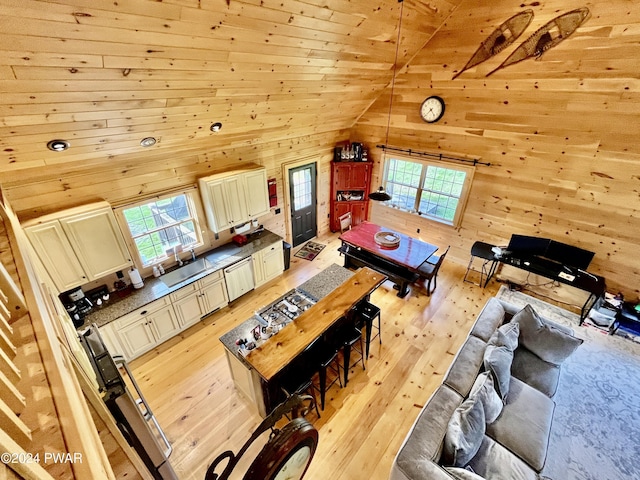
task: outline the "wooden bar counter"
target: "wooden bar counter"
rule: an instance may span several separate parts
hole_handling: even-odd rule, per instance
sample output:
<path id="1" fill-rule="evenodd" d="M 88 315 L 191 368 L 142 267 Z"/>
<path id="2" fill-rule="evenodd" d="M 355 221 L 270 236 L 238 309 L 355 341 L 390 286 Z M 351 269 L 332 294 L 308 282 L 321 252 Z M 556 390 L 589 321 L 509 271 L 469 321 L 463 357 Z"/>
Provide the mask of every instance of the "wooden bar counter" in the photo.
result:
<path id="1" fill-rule="evenodd" d="M 328 296 L 323 298 L 262 345 L 248 354 L 246 360 L 264 380 L 269 381 L 317 338 L 323 334 L 327 329 L 348 312 L 351 308 L 368 295 L 386 280 L 385 276 L 365 266 L 337 288 Z"/>
<path id="2" fill-rule="evenodd" d="M 236 335 L 248 325 L 252 328 L 257 324 L 257 320 L 251 319 L 237 329 L 225 335 L 221 340 L 226 348 L 226 354 L 230 370 L 236 389 L 254 406 L 262 417 L 266 417 L 270 412 L 282 399 L 282 392 L 279 383 L 278 374 L 294 361 L 301 352 L 339 320 L 354 306 L 367 296 L 386 280 L 386 276 L 367 267 L 362 268 L 353 274 L 342 267 L 335 266 L 329 267 L 341 270 L 342 275 L 333 275 L 333 279 L 343 277 L 345 272 L 350 276 L 334 289 L 331 281 L 327 281 L 330 292 L 320 298 L 317 303 L 303 313 L 277 333 L 244 356 L 240 355 L 232 346 Z M 328 273 L 324 272 L 318 275 L 323 281 Z"/>

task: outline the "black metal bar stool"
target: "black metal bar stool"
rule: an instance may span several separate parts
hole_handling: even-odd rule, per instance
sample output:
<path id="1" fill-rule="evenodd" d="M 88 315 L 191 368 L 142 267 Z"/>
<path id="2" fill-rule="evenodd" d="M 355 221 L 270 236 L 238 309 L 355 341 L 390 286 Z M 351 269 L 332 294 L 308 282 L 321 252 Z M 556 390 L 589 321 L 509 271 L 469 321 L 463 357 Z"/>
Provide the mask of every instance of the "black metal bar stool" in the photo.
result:
<path id="1" fill-rule="evenodd" d="M 363 346 L 362 334 L 361 330 L 357 328 L 352 324 L 350 328 L 346 328 L 343 332 L 343 341 L 342 345 L 343 351 L 343 355 L 344 385 L 346 386 L 348 382 L 348 375 L 350 368 L 356 366 L 361 360 L 362 362 L 363 370 L 365 370 L 365 354 Z M 360 358 L 354 362 L 350 363 L 351 351 L 355 351 L 359 354 Z"/>
<path id="2" fill-rule="evenodd" d="M 334 332 L 330 330 L 322 336 L 318 338 L 309 346 L 305 349 L 307 361 L 313 370 L 318 373 L 318 387 L 316 387 L 320 393 L 321 409 L 324 411 L 326 392 L 337 380 L 342 388 L 340 365 L 338 358 L 338 351 L 341 346 L 337 342 Z M 333 372 L 333 378 L 327 385 L 327 372 Z"/>
<path id="3" fill-rule="evenodd" d="M 379 341 L 381 345 L 381 313 L 380 308 L 364 299 L 356 306 L 356 313 L 359 317 L 359 324 L 364 325 L 366 329 L 365 347 L 366 351 L 366 359 L 369 360 L 370 341 L 378 337 Z M 377 318 L 377 326 L 375 326 L 377 333 L 372 336 L 372 332 L 374 327 L 374 322 Z"/>
<path id="4" fill-rule="evenodd" d="M 492 277 L 497 267 L 498 261 L 492 249 L 496 246 L 481 241 L 477 241 L 472 245 L 471 252 L 471 256 L 463 281 L 469 283 L 480 286 L 484 288 Z M 467 279 L 470 272 L 480 273 L 480 281 L 477 283 Z M 476 270 L 472 268 L 475 257 L 482 259 L 480 270 Z"/>

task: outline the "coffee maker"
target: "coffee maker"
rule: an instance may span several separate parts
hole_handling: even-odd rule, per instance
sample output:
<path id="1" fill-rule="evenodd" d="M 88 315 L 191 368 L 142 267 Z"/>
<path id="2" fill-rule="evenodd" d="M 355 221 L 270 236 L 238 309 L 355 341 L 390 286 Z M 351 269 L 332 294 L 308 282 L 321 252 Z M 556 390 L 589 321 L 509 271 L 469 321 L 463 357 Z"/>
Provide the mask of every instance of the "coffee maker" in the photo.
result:
<path id="1" fill-rule="evenodd" d="M 85 316 L 90 312 L 93 306 L 92 302 L 87 298 L 81 288 L 77 287 L 61 294 L 59 297 L 76 328 L 77 328 L 83 325 Z"/>

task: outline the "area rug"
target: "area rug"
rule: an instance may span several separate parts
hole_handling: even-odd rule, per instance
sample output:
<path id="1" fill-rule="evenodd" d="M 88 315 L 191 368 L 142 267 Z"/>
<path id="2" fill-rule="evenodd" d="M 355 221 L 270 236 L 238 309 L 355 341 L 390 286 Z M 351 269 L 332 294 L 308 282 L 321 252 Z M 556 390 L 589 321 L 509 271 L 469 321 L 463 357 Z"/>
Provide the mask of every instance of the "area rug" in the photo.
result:
<path id="1" fill-rule="evenodd" d="M 546 463 L 542 474 L 554 480 L 613 480 L 640 479 L 640 384 L 640 345 L 621 337 L 605 335 L 599 331 L 578 325 L 579 316 L 517 291 L 511 291 L 503 286 L 496 297 L 518 306 L 529 304 L 543 316 L 559 323 L 570 326 L 577 336 L 586 341 L 563 363 L 558 391 L 554 399 L 556 406 Z"/>
<path id="2" fill-rule="evenodd" d="M 293 256 L 301 258 L 311 261 L 325 248 L 325 245 L 315 242 L 309 241 Z"/>

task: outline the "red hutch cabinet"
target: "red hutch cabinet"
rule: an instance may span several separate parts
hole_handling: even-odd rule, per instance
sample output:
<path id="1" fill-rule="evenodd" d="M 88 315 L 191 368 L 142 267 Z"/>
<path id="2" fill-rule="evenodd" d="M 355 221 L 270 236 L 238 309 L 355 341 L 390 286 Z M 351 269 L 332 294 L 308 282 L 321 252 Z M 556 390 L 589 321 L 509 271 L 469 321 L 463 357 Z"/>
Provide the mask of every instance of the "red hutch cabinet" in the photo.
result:
<path id="1" fill-rule="evenodd" d="M 352 224 L 356 225 L 367 219 L 368 211 L 368 195 L 370 188 L 372 166 L 371 162 L 353 161 L 333 161 L 331 172 L 331 196 L 330 227 L 331 231 L 340 231 L 339 217 L 345 213 L 350 211 L 352 215 Z"/>

